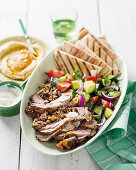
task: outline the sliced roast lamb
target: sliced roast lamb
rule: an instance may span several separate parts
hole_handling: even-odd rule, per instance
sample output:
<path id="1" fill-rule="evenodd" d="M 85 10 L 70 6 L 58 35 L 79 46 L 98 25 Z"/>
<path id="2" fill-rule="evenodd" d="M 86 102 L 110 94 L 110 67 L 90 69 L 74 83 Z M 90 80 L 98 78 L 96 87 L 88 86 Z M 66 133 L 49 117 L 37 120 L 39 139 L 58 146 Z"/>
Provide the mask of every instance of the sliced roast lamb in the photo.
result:
<path id="1" fill-rule="evenodd" d="M 49 111 L 49 112 L 54 110 L 58 108 L 59 107 L 67 105 L 70 101 L 72 94 L 72 90 L 70 90 L 64 93 L 62 93 L 62 95 L 60 97 L 55 100 L 51 102 L 46 104 L 42 103 L 32 103 L 31 106 L 32 107 L 36 109 L 36 108 L 40 109 L 39 108 L 43 110 Z"/>
<path id="2" fill-rule="evenodd" d="M 80 128 L 87 129 L 97 129 L 98 128 L 97 123 L 97 121 L 93 118 L 92 120 L 88 122 L 89 121 L 84 122 L 80 127 Z"/>
<path id="3" fill-rule="evenodd" d="M 32 126 L 36 131 L 41 130 L 42 127 L 46 125 L 46 122 L 44 121 L 39 120 L 37 121 L 34 120 Z"/>
<path id="4" fill-rule="evenodd" d="M 87 136 L 85 137 L 90 136 L 91 136 L 92 129 L 85 129 L 87 130 L 82 130 L 70 131 L 66 133 L 63 139 L 64 139 L 70 136 L 76 136 L 78 139 L 78 137 Z"/>
<path id="5" fill-rule="evenodd" d="M 72 112 L 70 112 L 65 116 L 70 118 L 73 119 L 71 118 L 78 120 L 85 120 L 90 121 L 92 118 L 92 113 L 88 111 L 88 107 L 83 108 L 85 107 L 72 107 Z"/>
<path id="6" fill-rule="evenodd" d="M 92 135 L 92 130 L 90 129 L 86 129 L 88 130 L 80 130 L 67 132 L 63 137 L 63 140 L 59 142 L 56 146 L 62 149 L 71 149 L 76 147 L 81 143 L 88 137 L 92 136 L 91 133 Z"/>
<path id="7" fill-rule="evenodd" d="M 51 134 L 43 135 L 45 134 L 40 134 L 36 135 L 36 138 L 40 141 L 45 142 L 49 141 L 54 138 L 59 134 L 61 133 L 61 129 L 58 129 L 58 130 L 54 132 Z"/>
<path id="8" fill-rule="evenodd" d="M 64 148 L 69 149 L 73 149 L 74 148 L 78 145 L 78 141 L 76 137 L 75 136 L 71 137 L 62 141 L 61 141 L 55 146 L 62 149 L 66 149 Z"/>
<path id="9" fill-rule="evenodd" d="M 45 103 L 45 100 L 40 97 L 36 92 L 31 98 L 32 102 L 37 103 Z M 46 102 L 48 103 L 47 100 Z"/>
<path id="10" fill-rule="evenodd" d="M 62 95 L 58 98 L 49 103 L 48 102 L 47 100 L 43 100 L 38 94 L 33 95 L 32 98 L 32 103 L 26 107 L 25 112 L 27 115 L 33 118 L 38 117 L 42 114 L 46 112 L 44 111 L 52 112 L 52 111 L 57 109 L 59 107 L 64 106 L 68 104 L 71 98 L 72 94 L 72 90 L 70 90 L 64 93 L 62 93 Z"/>
<path id="11" fill-rule="evenodd" d="M 40 133 L 49 134 L 50 134 L 55 131 L 59 129 L 65 125 L 67 122 L 68 124 L 69 119 L 68 118 L 64 118 L 66 119 L 63 119 L 59 121 L 54 123 L 48 124 L 44 127 L 41 129 Z"/>

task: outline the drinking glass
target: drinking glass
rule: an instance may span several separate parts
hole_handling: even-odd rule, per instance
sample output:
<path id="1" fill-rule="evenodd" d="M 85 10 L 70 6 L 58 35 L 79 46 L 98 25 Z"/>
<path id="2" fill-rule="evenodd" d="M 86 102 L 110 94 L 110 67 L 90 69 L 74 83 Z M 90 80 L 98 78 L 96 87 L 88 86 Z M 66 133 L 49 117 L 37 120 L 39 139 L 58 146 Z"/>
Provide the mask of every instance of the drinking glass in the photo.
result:
<path id="1" fill-rule="evenodd" d="M 52 22 L 54 35 L 57 41 L 60 42 L 72 40 L 74 40 L 76 36 L 75 31 L 76 26 L 76 22 L 78 18 L 78 14 L 77 13 L 73 8 L 64 7 L 61 7 L 54 9 L 52 13 L 51 14 L 51 20 Z"/>

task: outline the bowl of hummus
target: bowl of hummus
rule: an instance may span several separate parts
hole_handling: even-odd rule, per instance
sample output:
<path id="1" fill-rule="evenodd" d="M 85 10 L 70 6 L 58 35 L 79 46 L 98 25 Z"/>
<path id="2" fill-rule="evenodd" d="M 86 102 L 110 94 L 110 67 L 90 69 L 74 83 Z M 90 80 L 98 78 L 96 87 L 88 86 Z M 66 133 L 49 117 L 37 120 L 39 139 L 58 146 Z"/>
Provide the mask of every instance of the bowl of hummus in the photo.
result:
<path id="1" fill-rule="evenodd" d="M 31 74 L 36 67 L 42 60 L 49 51 L 50 51 L 51 47 L 46 43 L 41 40 L 31 37 L 31 41 L 34 51 L 35 49 L 36 56 L 29 51 L 26 44 L 25 39 L 23 36 L 18 36 L 14 37 L 10 37 L 0 41 L 0 81 L 15 81 L 19 83 L 23 84 Z"/>

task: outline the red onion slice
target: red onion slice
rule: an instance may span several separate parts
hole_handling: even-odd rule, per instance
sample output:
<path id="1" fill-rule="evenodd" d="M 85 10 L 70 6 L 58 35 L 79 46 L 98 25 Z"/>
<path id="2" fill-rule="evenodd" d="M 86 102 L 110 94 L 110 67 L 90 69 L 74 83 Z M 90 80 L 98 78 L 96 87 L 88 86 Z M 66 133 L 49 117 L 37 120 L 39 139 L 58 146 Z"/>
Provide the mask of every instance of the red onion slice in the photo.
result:
<path id="1" fill-rule="evenodd" d="M 49 72 L 43 72 L 47 75 L 49 75 Z"/>
<path id="2" fill-rule="evenodd" d="M 101 94 L 103 99 L 104 99 L 111 102 L 112 101 L 116 100 L 120 95 L 120 93 L 118 96 L 114 97 L 110 97 L 106 95 L 102 92 Z"/>
<path id="3" fill-rule="evenodd" d="M 96 77 L 97 71 L 95 70 L 91 70 L 91 76 L 92 76 Z"/>
<path id="4" fill-rule="evenodd" d="M 114 85 L 109 85 L 111 86 L 107 86 L 102 89 L 103 90 L 110 89 L 108 88 L 113 88 L 118 91 L 119 89 L 119 87 Z"/>
<path id="5" fill-rule="evenodd" d="M 85 100 L 83 95 L 80 95 L 79 104 L 80 107 L 84 107 L 85 103 Z"/>
<path id="6" fill-rule="evenodd" d="M 86 77 L 89 77 L 89 74 L 84 73 L 83 78 L 82 76 L 83 81 Z"/>
<path id="7" fill-rule="evenodd" d="M 110 102 L 109 106 L 112 110 L 114 108 L 114 104 Z"/>

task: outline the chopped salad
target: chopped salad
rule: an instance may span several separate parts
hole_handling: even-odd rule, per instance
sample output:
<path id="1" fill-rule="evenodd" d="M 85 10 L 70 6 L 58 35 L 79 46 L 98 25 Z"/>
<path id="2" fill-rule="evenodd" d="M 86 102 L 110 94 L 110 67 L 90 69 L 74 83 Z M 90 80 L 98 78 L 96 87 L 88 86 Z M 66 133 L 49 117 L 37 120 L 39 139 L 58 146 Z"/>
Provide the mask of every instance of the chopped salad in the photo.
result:
<path id="1" fill-rule="evenodd" d="M 72 95 L 72 99 L 73 105 L 80 107 L 87 107 L 91 108 L 94 113 L 94 116 L 100 124 L 101 125 L 112 115 L 114 107 L 121 93 L 119 86 L 119 82 L 117 78 L 117 76 L 111 75 L 110 75 L 106 77 L 101 77 L 97 74 L 95 70 L 91 70 L 91 76 L 87 75 L 89 74 L 84 74 L 83 78 L 80 75 L 80 71 L 76 68 L 75 67 L 75 71 L 71 76 L 70 74 L 66 74 L 65 75 L 63 71 L 54 70 L 50 70 L 49 72 L 50 82 L 52 87 L 56 87 L 61 93 L 65 92 L 70 89 L 72 89 L 73 90 Z"/>

